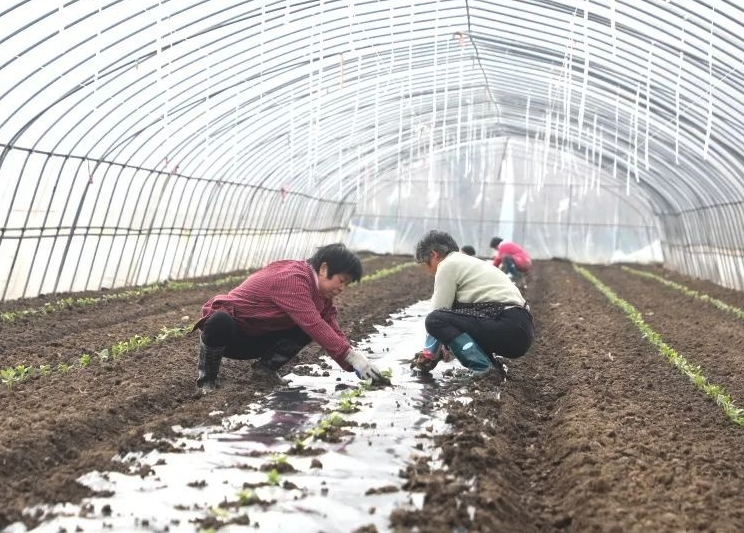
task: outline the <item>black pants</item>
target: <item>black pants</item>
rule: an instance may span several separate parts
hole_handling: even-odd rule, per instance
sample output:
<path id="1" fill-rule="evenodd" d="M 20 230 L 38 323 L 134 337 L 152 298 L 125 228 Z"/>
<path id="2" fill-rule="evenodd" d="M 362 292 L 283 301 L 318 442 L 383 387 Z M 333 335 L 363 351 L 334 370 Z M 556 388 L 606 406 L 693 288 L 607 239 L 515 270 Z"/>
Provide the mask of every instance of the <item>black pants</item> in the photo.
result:
<path id="1" fill-rule="evenodd" d="M 250 337 L 242 332 L 231 315 L 223 311 L 216 311 L 207 319 L 202 327 L 201 339 L 204 344 L 210 347 L 226 347 L 225 357 L 239 360 L 256 359 L 276 353 L 281 354 L 285 360 L 291 359 L 312 340 L 302 329 L 296 326 L 289 329 L 268 332 L 260 336 Z"/>
<path id="2" fill-rule="evenodd" d="M 512 256 L 510 255 L 505 255 L 502 259 L 502 264 L 501 266 L 503 271 L 517 278 L 520 274 L 520 271 L 517 266 Z"/>
<path id="3" fill-rule="evenodd" d="M 426 331 L 443 344 L 447 345 L 462 333 L 468 333 L 476 342 L 486 354 L 493 354 L 509 358 L 521 357 L 528 351 L 534 339 L 535 333 L 534 326 L 531 314 L 521 306 L 503 310 L 496 318 L 485 318 L 472 316 L 446 309 L 437 310 L 430 313 L 425 320 Z"/>

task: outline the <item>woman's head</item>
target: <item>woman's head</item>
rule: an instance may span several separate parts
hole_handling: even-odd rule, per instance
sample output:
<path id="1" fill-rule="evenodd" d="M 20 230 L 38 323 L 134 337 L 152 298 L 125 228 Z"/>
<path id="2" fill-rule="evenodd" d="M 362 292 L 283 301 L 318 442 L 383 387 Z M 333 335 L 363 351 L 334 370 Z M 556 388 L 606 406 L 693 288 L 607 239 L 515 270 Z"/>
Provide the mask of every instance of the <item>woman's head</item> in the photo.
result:
<path id="1" fill-rule="evenodd" d="M 342 293 L 349 284 L 360 280 L 362 276 L 362 268 L 360 259 L 342 243 L 335 243 L 318 248 L 316 252 L 308 261 L 318 274 L 318 287 L 322 295 L 327 298 L 332 298 Z"/>
<path id="2" fill-rule="evenodd" d="M 432 257 L 432 253 L 437 253 L 442 259 L 450 253 L 454 251 L 458 251 L 459 247 L 455 241 L 448 233 L 436 230 L 431 230 L 423 236 L 417 244 L 415 252 L 415 260 L 419 263 L 424 264 L 428 264 Z"/>

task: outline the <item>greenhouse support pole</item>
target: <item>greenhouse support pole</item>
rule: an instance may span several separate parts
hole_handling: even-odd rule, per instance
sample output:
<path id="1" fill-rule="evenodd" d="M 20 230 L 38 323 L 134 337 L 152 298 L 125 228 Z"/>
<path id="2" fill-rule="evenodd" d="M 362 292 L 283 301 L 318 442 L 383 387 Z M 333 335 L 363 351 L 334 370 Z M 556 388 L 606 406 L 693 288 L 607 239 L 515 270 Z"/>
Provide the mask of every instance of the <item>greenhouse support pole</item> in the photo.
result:
<path id="1" fill-rule="evenodd" d="M 569 203 L 567 213 L 566 233 L 565 244 L 565 249 L 564 258 L 569 260 L 569 240 L 570 236 L 571 216 L 572 203 L 573 191 L 573 185 L 569 185 Z"/>

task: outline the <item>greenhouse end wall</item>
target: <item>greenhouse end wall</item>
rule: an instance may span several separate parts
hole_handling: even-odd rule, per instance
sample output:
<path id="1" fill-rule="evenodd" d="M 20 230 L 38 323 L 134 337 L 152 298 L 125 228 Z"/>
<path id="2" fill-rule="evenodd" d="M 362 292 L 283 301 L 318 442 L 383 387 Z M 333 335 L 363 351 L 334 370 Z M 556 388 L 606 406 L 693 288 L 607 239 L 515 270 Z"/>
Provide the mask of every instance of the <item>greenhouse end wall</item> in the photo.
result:
<path id="1" fill-rule="evenodd" d="M 460 245 L 471 244 L 480 257 L 493 255 L 488 243 L 494 235 L 520 243 L 537 259 L 562 258 L 584 263 L 632 262 L 641 263 L 662 262 L 659 230 L 644 199 L 629 195 L 623 185 L 586 164 L 583 160 L 551 152 L 537 159 L 532 156 L 535 149 L 522 139 L 494 139 L 494 140 L 438 153 L 431 163 L 427 160 L 380 178 L 366 194 L 351 222 L 350 244 L 353 248 L 385 253 L 412 253 L 419 238 L 428 230 L 437 229 L 450 233 Z"/>

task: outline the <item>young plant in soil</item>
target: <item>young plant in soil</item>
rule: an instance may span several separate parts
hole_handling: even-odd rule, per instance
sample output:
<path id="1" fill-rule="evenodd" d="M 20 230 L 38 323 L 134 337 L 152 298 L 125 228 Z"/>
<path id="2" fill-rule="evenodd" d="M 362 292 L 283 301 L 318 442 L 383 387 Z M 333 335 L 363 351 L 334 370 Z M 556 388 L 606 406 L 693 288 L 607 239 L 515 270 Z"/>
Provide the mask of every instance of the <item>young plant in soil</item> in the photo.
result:
<path id="1" fill-rule="evenodd" d="M 150 345 L 154 342 L 163 342 L 171 338 L 183 337 L 189 331 L 191 327 L 179 326 L 171 328 L 163 327 L 160 333 L 153 337 L 136 335 L 125 341 L 121 341 L 112 346 L 101 351 L 96 354 L 100 363 L 104 363 L 112 359 L 117 360 L 124 354 L 135 351 Z M 17 367 L 9 367 L 0 371 L 6 373 L 9 380 L 12 375 L 13 383 L 7 388 L 11 388 L 13 384 L 21 382 L 38 371 L 33 367 L 20 365 Z M 78 364 L 81 369 L 89 367 L 95 359 L 89 354 L 82 354 L 78 359 Z M 71 370 L 75 366 L 65 363 L 60 363 L 55 370 L 60 373 L 65 373 Z M 39 365 L 38 372 L 44 375 L 48 375 L 53 371 L 50 364 Z"/>
<path id="2" fill-rule="evenodd" d="M 278 486 L 280 483 L 280 475 L 278 470 L 276 469 L 271 469 L 267 474 L 267 484 L 274 486 Z"/>
<path id="3" fill-rule="evenodd" d="M 286 455 L 280 454 L 273 454 L 268 463 L 262 465 L 260 468 L 261 471 L 270 471 L 275 470 L 280 473 L 295 472 L 296 470 L 288 461 Z"/>
<path id="4" fill-rule="evenodd" d="M 628 302 L 622 299 L 609 288 L 587 270 L 574 264 L 574 269 L 588 280 L 603 294 L 607 297 L 609 301 L 624 311 L 630 319 L 655 348 L 673 365 L 689 378 L 692 383 L 702 390 L 722 408 L 726 416 L 737 425 L 744 426 L 744 409 L 737 407 L 733 402 L 730 396 L 722 386 L 710 383 L 702 372 L 701 367 L 693 365 L 670 346 L 664 342 L 660 334 L 655 331 L 644 321 L 640 312 Z"/>
<path id="5" fill-rule="evenodd" d="M 654 280 L 664 285 L 672 288 L 692 298 L 707 302 L 717 308 L 733 314 L 738 318 L 744 320 L 744 310 L 734 306 L 729 305 L 722 301 L 700 292 L 689 288 L 683 285 L 664 278 L 652 273 L 631 268 L 626 266 L 621 266 L 622 270 L 633 274 L 637 276 L 643 277 Z"/>
<path id="6" fill-rule="evenodd" d="M 0 378 L 3 384 L 5 384 L 8 389 L 12 389 L 12 388 L 19 380 L 16 370 L 12 367 L 8 367 L 0 370 Z"/>
<path id="7" fill-rule="evenodd" d="M 97 297 L 65 297 L 52 302 L 48 302 L 40 307 L 0 313 L 0 322 L 14 322 L 20 318 L 32 316 L 42 316 L 57 312 L 61 310 L 85 307 L 111 301 L 119 301 L 133 298 L 160 291 L 183 291 L 212 286 L 216 287 L 241 282 L 246 275 L 233 275 L 210 282 L 175 281 L 167 282 L 160 282 L 144 286 L 138 289 L 133 289 Z"/>

